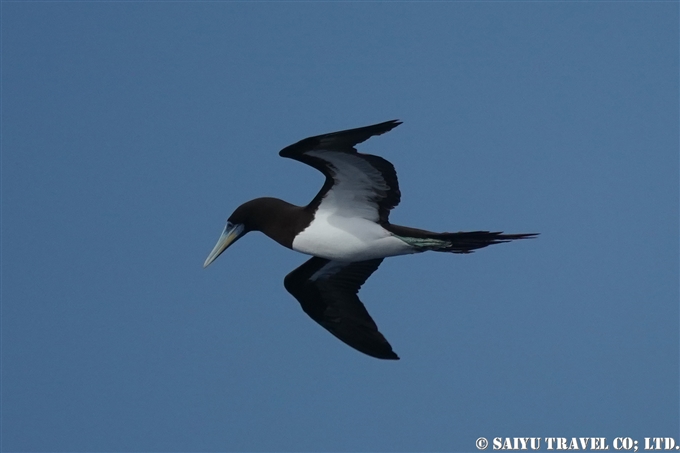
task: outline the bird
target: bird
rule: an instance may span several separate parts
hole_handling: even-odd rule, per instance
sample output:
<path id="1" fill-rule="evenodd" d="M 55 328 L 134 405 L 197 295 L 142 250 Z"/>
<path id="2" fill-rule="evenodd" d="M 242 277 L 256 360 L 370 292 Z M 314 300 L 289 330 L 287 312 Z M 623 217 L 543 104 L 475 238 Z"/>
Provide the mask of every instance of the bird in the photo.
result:
<path id="1" fill-rule="evenodd" d="M 357 152 L 356 146 L 374 136 L 383 134 L 403 123 L 398 119 L 377 124 L 309 137 L 282 149 L 279 153 L 281 157 L 293 159 L 315 168 L 326 177 L 322 187 L 307 206 L 297 206 L 276 198 L 266 197 L 253 199 L 237 207 L 230 216 L 222 233 L 202 266 L 207 267 L 230 246 L 249 232 L 259 231 L 283 246 L 312 257 L 284 277 L 284 287 L 299 303 L 306 314 L 341 341 L 364 354 L 378 359 L 399 360 L 398 356 L 380 331 L 358 296 L 361 287 L 386 257 L 431 251 L 466 254 L 490 245 L 535 237 L 538 233 L 509 234 L 487 231 L 439 233 L 389 223 L 389 212 L 400 203 L 401 194 L 394 165 L 382 157 Z"/>

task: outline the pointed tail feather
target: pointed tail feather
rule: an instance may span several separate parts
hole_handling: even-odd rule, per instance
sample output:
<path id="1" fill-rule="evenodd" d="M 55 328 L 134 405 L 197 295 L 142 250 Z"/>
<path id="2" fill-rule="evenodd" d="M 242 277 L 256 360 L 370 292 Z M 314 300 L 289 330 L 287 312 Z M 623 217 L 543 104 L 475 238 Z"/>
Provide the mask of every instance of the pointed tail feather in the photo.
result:
<path id="1" fill-rule="evenodd" d="M 508 242 L 515 240 L 522 239 L 532 238 L 538 235 L 538 233 L 520 234 L 504 234 L 501 232 L 476 231 L 472 232 L 442 233 L 439 238 L 448 244 L 444 247 L 436 251 L 459 253 L 470 253 L 474 250 L 486 247 L 490 245 Z"/>
<path id="2" fill-rule="evenodd" d="M 450 233 L 437 233 L 406 227 L 395 225 L 388 225 L 384 227 L 410 245 L 423 250 L 429 250 L 442 252 L 461 253 L 470 253 L 475 250 L 486 247 L 490 245 L 508 242 L 520 239 L 527 239 L 536 237 L 539 233 L 513 234 L 504 234 L 500 232 L 478 231 Z"/>

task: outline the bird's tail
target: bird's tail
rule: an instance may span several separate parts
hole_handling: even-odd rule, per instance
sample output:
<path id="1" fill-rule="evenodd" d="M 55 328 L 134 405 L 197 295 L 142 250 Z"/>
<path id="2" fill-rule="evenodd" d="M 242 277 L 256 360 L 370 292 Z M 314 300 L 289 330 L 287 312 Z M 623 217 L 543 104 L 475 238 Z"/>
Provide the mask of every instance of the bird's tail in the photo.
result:
<path id="1" fill-rule="evenodd" d="M 475 250 L 486 247 L 490 245 L 508 242 L 519 239 L 533 238 L 539 233 L 513 234 L 504 234 L 500 232 L 479 231 L 448 233 L 438 233 L 432 232 L 394 225 L 389 225 L 385 227 L 396 236 L 413 247 L 423 251 L 429 250 L 434 251 L 456 253 L 470 253 Z"/>

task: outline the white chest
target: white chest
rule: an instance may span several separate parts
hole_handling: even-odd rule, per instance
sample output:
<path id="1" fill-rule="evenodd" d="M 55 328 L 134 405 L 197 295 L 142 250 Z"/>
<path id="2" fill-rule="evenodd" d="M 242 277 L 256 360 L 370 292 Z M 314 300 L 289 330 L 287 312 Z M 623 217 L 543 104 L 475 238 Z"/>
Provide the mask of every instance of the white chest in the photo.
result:
<path id="1" fill-rule="evenodd" d="M 393 236 L 378 224 L 365 219 L 354 217 L 349 217 L 317 211 L 314 221 L 293 240 L 292 248 L 299 252 L 327 259 L 352 262 L 412 253 L 417 251 L 401 240 Z"/>

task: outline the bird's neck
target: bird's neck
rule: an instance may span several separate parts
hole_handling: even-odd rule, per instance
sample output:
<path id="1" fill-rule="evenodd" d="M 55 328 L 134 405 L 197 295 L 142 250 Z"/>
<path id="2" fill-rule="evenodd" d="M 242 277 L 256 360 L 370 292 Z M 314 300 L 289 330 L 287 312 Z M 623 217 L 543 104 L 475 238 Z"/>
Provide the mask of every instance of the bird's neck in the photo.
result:
<path id="1" fill-rule="evenodd" d="M 313 217 L 304 207 L 297 206 L 276 198 L 262 198 L 257 200 L 263 209 L 254 210 L 255 215 L 250 220 L 252 229 L 263 233 L 280 244 L 288 248 L 292 248 L 292 244 L 294 237 L 310 223 Z"/>

